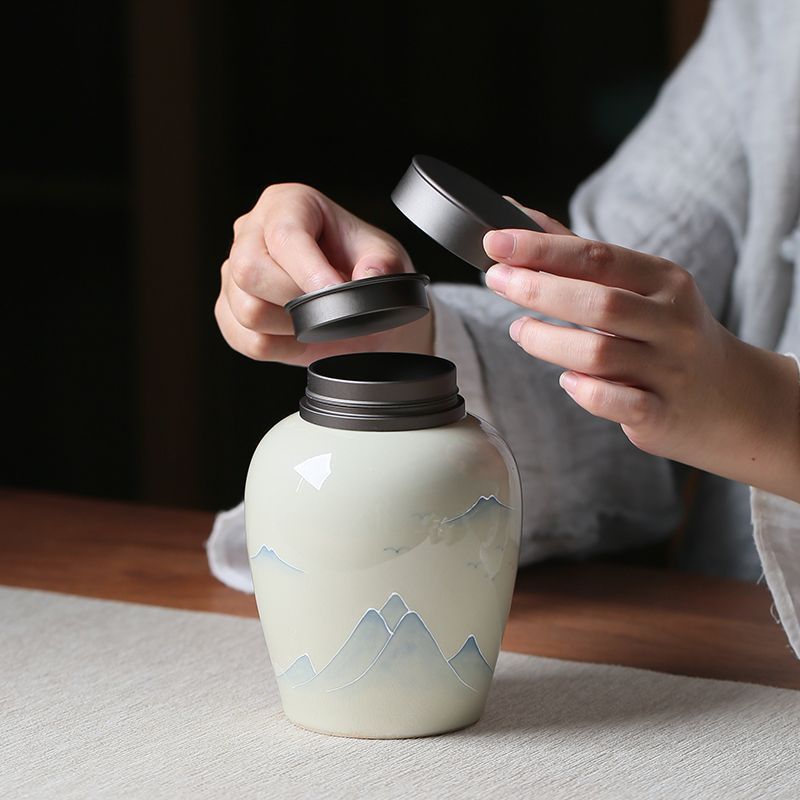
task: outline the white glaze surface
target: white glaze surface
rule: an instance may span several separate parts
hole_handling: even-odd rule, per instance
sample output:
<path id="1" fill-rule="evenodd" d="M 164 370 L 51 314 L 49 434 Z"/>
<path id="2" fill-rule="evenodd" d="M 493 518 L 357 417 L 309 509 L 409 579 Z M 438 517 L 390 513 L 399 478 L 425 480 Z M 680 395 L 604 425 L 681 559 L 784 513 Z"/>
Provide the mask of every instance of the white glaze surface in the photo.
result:
<path id="1" fill-rule="evenodd" d="M 517 472 L 508 450 L 491 427 L 470 415 L 457 424 L 416 431 L 390 432 L 345 431 L 312 425 L 295 414 L 276 425 L 261 441 L 252 459 L 245 495 L 247 537 L 256 596 L 265 636 L 288 717 L 316 730 L 362 736 L 414 736 L 460 727 L 478 719 L 483 707 L 508 612 L 518 558 L 521 502 Z"/>

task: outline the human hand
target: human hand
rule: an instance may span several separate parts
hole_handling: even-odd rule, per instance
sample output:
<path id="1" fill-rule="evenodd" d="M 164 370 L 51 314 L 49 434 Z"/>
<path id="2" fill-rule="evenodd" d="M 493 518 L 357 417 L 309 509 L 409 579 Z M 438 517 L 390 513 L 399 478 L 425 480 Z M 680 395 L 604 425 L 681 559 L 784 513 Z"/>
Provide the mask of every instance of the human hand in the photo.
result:
<path id="1" fill-rule="evenodd" d="M 222 334 L 232 348 L 256 360 L 277 361 L 304 366 L 319 358 L 349 352 L 403 350 L 431 353 L 432 349 L 432 326 L 430 315 L 397 329 L 339 342 L 304 344 L 295 339 L 291 319 L 282 306 L 296 296 L 348 280 L 393 273 L 412 272 L 413 266 L 407 252 L 393 237 L 356 217 L 315 189 L 299 184 L 276 184 L 265 189 L 254 208 L 234 222 L 234 240 L 228 259 L 222 264 L 220 293 L 215 306 L 215 315 Z"/>
<path id="2" fill-rule="evenodd" d="M 528 354 L 566 368 L 559 382 L 571 398 L 590 413 L 620 423 L 629 440 L 640 449 L 800 500 L 800 384 L 793 359 L 744 344 L 713 317 L 690 273 L 666 259 L 579 237 L 545 215 L 525 209 L 547 233 L 513 230 L 489 232 L 483 241 L 487 254 L 498 262 L 487 273 L 487 286 L 515 303 L 550 317 L 584 326 L 590 330 L 556 325 L 526 316 L 513 322 L 508 333 Z"/>

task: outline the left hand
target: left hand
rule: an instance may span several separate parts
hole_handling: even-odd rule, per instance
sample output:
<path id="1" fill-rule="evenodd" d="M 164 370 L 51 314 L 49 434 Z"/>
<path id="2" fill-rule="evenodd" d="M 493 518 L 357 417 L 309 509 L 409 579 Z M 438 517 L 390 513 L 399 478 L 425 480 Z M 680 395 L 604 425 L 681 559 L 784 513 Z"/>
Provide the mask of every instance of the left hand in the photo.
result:
<path id="1" fill-rule="evenodd" d="M 566 368 L 559 382 L 573 400 L 592 414 L 620 423 L 629 440 L 640 449 L 791 496 L 800 493 L 800 415 L 798 411 L 799 385 L 796 366 L 790 358 L 744 344 L 714 318 L 690 273 L 666 259 L 575 236 L 570 230 L 540 213 L 525 209 L 547 233 L 511 230 L 490 232 L 484 239 L 485 251 L 498 262 L 487 272 L 487 286 L 515 303 L 550 317 L 584 326 L 593 330 L 556 325 L 526 316 L 514 321 L 508 333 L 528 354 Z M 774 462 L 778 444 L 782 446 L 785 457 Z"/>

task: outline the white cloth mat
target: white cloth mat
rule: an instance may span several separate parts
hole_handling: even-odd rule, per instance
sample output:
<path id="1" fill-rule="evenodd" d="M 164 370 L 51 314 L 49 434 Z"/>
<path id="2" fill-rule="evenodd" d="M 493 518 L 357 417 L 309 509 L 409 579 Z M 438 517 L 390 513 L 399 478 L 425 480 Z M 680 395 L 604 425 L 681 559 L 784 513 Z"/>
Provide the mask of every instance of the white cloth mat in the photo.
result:
<path id="1" fill-rule="evenodd" d="M 370 798 L 643 798 L 797 798 L 800 781 L 800 693 L 748 684 L 678 677 L 628 668 L 576 663 L 502 653 L 486 715 L 476 726 L 454 734 L 418 740 L 372 741 L 327 737 L 294 727 L 283 716 L 258 622 L 254 620 L 0 587 L 0 798 L 193 798 Z"/>

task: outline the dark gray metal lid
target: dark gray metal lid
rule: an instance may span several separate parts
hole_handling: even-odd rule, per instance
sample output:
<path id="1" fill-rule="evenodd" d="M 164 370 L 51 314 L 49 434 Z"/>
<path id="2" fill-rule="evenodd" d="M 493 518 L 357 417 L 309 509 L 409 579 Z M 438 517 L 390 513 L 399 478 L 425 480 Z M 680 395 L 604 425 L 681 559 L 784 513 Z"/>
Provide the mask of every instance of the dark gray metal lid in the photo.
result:
<path id="1" fill-rule="evenodd" d="M 292 318 L 296 338 L 301 342 L 308 343 L 344 339 L 387 330 L 415 321 L 429 312 L 426 288 L 430 281 L 427 275 L 416 273 L 401 273 L 349 281 L 299 296 L 283 306 Z"/>
<path id="2" fill-rule="evenodd" d="M 306 395 L 300 400 L 300 416 L 307 421 L 326 427 L 353 430 L 376 431 L 397 431 L 437 427 L 459 421 L 466 415 L 464 401 L 458 393 L 455 364 L 445 359 L 416 353 L 356 353 L 318 360 L 308 367 Z"/>
<path id="3" fill-rule="evenodd" d="M 430 156 L 416 155 L 408 169 L 392 193 L 392 199 L 398 209 L 418 227 L 451 252 L 479 269 L 486 270 L 494 263 L 483 250 L 483 236 L 492 229 L 513 228 L 541 231 L 541 227 L 516 206 L 479 181 L 451 165 Z"/>
<path id="4" fill-rule="evenodd" d="M 450 165 L 430 156 L 417 155 L 391 195 L 395 205 L 416 225 L 443 246 L 475 267 L 486 270 L 494 263 L 483 250 L 483 237 L 488 231 L 501 228 L 518 228 L 541 231 L 540 227 L 522 211 L 481 182 Z M 403 273 L 350 281 L 296 297 L 284 306 L 292 319 L 296 337 L 300 342 L 309 343 L 345 339 L 383 331 L 415 321 L 429 312 L 426 288 L 430 281 L 427 276 L 415 273 Z"/>

